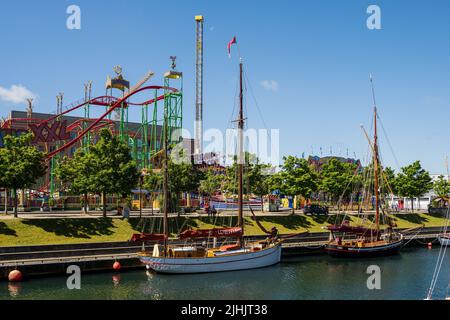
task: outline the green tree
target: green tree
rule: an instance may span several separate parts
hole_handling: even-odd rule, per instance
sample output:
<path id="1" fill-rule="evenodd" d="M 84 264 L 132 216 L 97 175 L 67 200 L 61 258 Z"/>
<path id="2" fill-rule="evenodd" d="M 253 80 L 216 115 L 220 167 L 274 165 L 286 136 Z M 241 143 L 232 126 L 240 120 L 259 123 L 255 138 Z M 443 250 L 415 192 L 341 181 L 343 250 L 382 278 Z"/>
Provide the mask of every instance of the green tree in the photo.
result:
<path id="1" fill-rule="evenodd" d="M 158 192 L 162 190 L 162 181 L 163 177 L 160 170 L 156 169 L 158 170 L 149 170 L 147 174 L 144 177 L 143 183 L 143 187 L 151 192 Z"/>
<path id="2" fill-rule="evenodd" d="M 246 152 L 244 155 L 245 163 L 244 161 L 243 184 L 243 194 L 253 194 L 259 196 L 267 194 L 268 190 L 267 180 L 268 176 L 267 171 L 271 166 L 260 162 L 256 155 Z M 238 169 L 237 156 L 234 156 L 234 163 L 226 168 L 226 175 L 224 179 L 224 189 L 235 194 L 238 192 Z"/>
<path id="3" fill-rule="evenodd" d="M 169 177 L 169 184 L 168 184 L 174 210 L 178 207 L 178 201 L 181 197 L 181 193 L 186 192 L 190 192 L 197 191 L 199 187 L 201 179 L 203 178 L 202 172 L 198 170 L 198 168 L 189 162 L 183 161 L 180 163 L 176 163 L 173 161 L 169 161 L 168 173 Z"/>
<path id="4" fill-rule="evenodd" d="M 292 156 L 283 157 L 284 162 L 281 167 L 281 171 L 273 175 L 269 179 L 268 184 L 270 191 L 279 190 L 282 194 L 294 197 L 300 195 L 309 200 L 313 192 L 317 191 L 318 187 L 318 176 L 315 171 L 312 170 L 306 159 L 304 159 Z"/>
<path id="5" fill-rule="evenodd" d="M 396 185 L 396 177 L 395 172 L 392 168 L 388 167 L 383 168 L 379 165 L 379 173 L 378 175 L 379 179 L 380 191 L 380 195 L 385 196 L 391 194 L 391 193 L 396 194 L 395 183 Z M 373 192 L 374 178 L 374 172 L 373 165 L 372 163 L 365 168 L 358 176 L 361 186 L 367 189 L 371 189 Z"/>
<path id="6" fill-rule="evenodd" d="M 224 190 L 233 194 L 238 194 L 238 174 L 239 166 L 237 162 L 237 158 L 236 154 L 233 158 L 233 164 L 226 167 L 226 174 L 224 180 Z M 247 174 L 250 162 L 251 154 L 245 151 L 244 155 L 244 159 L 243 182 L 243 194 L 248 194 L 249 192 L 248 187 L 250 183 L 246 183 L 247 179 Z"/>
<path id="7" fill-rule="evenodd" d="M 94 190 L 102 195 L 103 212 L 103 216 L 106 217 L 106 194 L 119 194 L 125 197 L 130 194 L 131 190 L 136 187 L 138 180 L 140 174 L 134 161 L 131 156 L 131 150 L 127 143 L 121 141 L 119 136 L 113 135 L 109 129 L 104 128 L 99 132 L 100 137 L 99 141 L 90 147 L 89 154 L 89 164 L 93 173 L 88 181 L 90 184 L 89 190 Z"/>
<path id="8" fill-rule="evenodd" d="M 247 179 L 249 186 L 248 188 L 250 193 L 260 197 L 269 193 L 268 186 L 268 180 L 269 176 L 268 172 L 271 167 L 269 164 L 260 163 L 258 158 L 256 158 L 254 163 L 250 163 L 249 168 L 247 171 Z"/>
<path id="9" fill-rule="evenodd" d="M 410 165 L 401 168 L 401 172 L 397 175 L 396 182 L 396 189 L 399 195 L 403 197 L 410 198 L 412 211 L 414 211 L 413 204 L 413 199 L 421 196 L 427 192 L 432 188 L 432 180 L 428 172 L 421 167 L 420 161 L 416 161 Z"/>
<path id="10" fill-rule="evenodd" d="M 212 195 L 221 188 L 224 178 L 223 174 L 218 174 L 211 169 L 208 169 L 204 176 L 204 178 L 200 181 L 199 190 L 201 192 L 210 195 Z"/>
<path id="11" fill-rule="evenodd" d="M 31 187 L 35 183 L 37 179 L 45 174 L 46 168 L 44 161 L 44 154 L 31 145 L 33 135 L 28 133 L 17 137 L 9 136 L 5 136 L 4 141 L 4 148 L 0 148 L 0 185 L 6 189 L 11 189 L 14 201 L 14 217 L 17 217 L 17 190 Z"/>
<path id="12" fill-rule="evenodd" d="M 383 173 L 383 181 L 385 184 L 387 179 L 387 184 L 386 193 L 391 193 L 395 194 L 397 193 L 396 186 L 396 177 L 395 172 L 392 168 L 388 167 L 385 167 Z"/>
<path id="13" fill-rule="evenodd" d="M 249 189 L 251 193 L 255 195 L 261 199 L 261 209 L 263 212 L 263 196 L 270 193 L 269 186 L 269 176 L 268 172 L 271 167 L 269 164 L 260 163 L 258 158 L 256 158 L 256 162 L 250 166 L 250 170 L 248 172 L 248 177 Z"/>
<path id="14" fill-rule="evenodd" d="M 88 198 L 88 193 L 95 192 L 92 179 L 95 175 L 95 169 L 92 165 L 93 156 L 89 153 L 85 153 L 82 149 L 78 149 L 72 158 L 64 157 L 56 168 L 55 173 L 58 178 L 72 194 L 78 195 L 83 194 L 83 199 L 82 203 L 84 212 L 87 212 Z"/>
<path id="15" fill-rule="evenodd" d="M 437 180 L 433 183 L 433 189 L 437 196 L 437 200 L 439 200 L 440 204 L 448 202 L 448 200 L 450 192 L 450 184 L 448 180 L 443 177 L 445 176 L 440 175 Z"/>
<path id="16" fill-rule="evenodd" d="M 329 162 L 323 165 L 320 175 L 320 185 L 319 189 L 324 192 L 331 196 L 332 200 L 338 203 L 338 206 L 340 206 L 340 202 L 339 200 L 343 197 L 347 197 L 353 192 L 351 182 L 360 183 L 359 179 L 355 176 L 356 164 L 346 163 L 342 162 L 337 159 L 331 159 Z"/>
<path id="17" fill-rule="evenodd" d="M 168 175 L 169 203 L 171 203 L 171 211 L 177 208 L 178 199 L 180 199 L 183 192 L 193 192 L 198 190 L 202 179 L 204 179 L 204 175 L 198 168 L 188 161 L 174 161 L 169 158 L 168 165 Z M 150 173 L 144 178 L 143 186 L 148 189 L 154 192 L 162 192 L 163 184 L 163 173 L 162 169 L 159 169 L 148 172 Z"/>

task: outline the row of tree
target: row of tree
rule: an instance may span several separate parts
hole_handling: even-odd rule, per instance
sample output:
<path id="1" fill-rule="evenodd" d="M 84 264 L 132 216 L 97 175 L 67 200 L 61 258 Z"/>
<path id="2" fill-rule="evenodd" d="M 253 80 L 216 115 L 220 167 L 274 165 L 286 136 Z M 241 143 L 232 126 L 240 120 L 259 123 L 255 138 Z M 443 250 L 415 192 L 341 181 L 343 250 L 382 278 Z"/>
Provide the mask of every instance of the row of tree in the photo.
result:
<path id="1" fill-rule="evenodd" d="M 365 189 L 373 189 L 373 167 L 370 165 L 364 168 L 352 163 L 344 163 L 334 158 L 321 166 L 320 170 L 313 169 L 306 159 L 291 156 L 284 157 L 282 166 L 274 173 L 270 165 L 261 163 L 255 155 L 245 153 L 244 194 L 262 196 L 276 191 L 287 196 L 301 196 L 306 199 L 322 196 L 338 204 L 349 199 Z M 56 176 L 61 183 L 62 188 L 75 195 L 84 195 L 82 203 L 86 211 L 88 193 L 102 195 L 103 212 L 106 217 L 106 195 L 113 194 L 128 197 L 132 189 L 136 187 L 141 177 L 144 188 L 157 193 L 162 190 L 162 173 L 153 170 L 144 175 L 138 171 L 136 163 L 132 158 L 129 145 L 105 128 L 99 133 L 99 141 L 87 150 L 78 149 L 72 158 L 64 157 L 59 163 L 55 171 Z M 38 178 L 44 176 L 46 171 L 45 155 L 31 145 L 32 135 L 28 134 L 17 137 L 6 136 L 4 140 L 5 147 L 0 149 L 0 187 L 11 190 L 14 198 L 14 212 L 17 216 L 17 190 L 31 188 Z M 235 163 L 227 167 L 224 175 L 211 169 L 203 172 L 189 162 L 177 162 L 169 161 L 169 186 L 171 202 L 174 210 L 183 192 L 198 192 L 205 195 L 212 195 L 218 192 L 232 194 L 237 194 L 238 183 L 237 174 L 239 166 Z M 421 167 L 420 161 L 416 161 L 410 165 L 406 166 L 397 174 L 389 167 L 380 169 L 379 175 L 382 187 L 379 192 L 386 194 L 393 194 L 412 199 L 421 196 L 433 188 L 437 195 L 442 199 L 447 199 L 450 189 L 449 182 L 441 177 L 433 184 L 429 173 Z"/>
<path id="2" fill-rule="evenodd" d="M 314 169 L 306 159 L 291 156 L 283 157 L 283 164 L 278 172 L 274 174 L 268 174 L 270 166 L 260 163 L 256 157 L 246 154 L 246 161 L 244 179 L 244 193 L 260 196 L 277 191 L 281 194 L 293 197 L 300 196 L 306 199 L 323 196 L 338 204 L 348 201 L 355 196 L 373 195 L 374 181 L 373 165 L 362 168 L 358 164 L 342 162 L 337 159 L 332 159 L 321 166 L 320 170 Z M 395 195 L 411 199 L 411 205 L 413 209 L 413 199 L 420 197 L 432 189 L 440 199 L 447 201 L 450 190 L 450 183 L 441 176 L 433 183 L 429 173 L 421 167 L 420 160 L 401 168 L 397 175 L 391 167 L 381 168 L 378 174 L 380 182 L 379 192 L 382 196 Z M 227 167 L 226 176 L 215 175 L 212 171 L 207 173 L 205 179 L 200 182 L 200 191 L 211 194 L 217 191 L 236 193 L 237 187 L 236 180 L 237 165 Z"/>
<path id="3" fill-rule="evenodd" d="M 358 164 L 342 162 L 337 159 L 332 159 L 327 163 L 323 164 L 320 170 L 316 171 L 308 164 L 307 160 L 291 156 L 285 157 L 280 172 L 268 178 L 269 190 L 279 189 L 282 194 L 294 196 L 300 195 L 307 199 L 320 194 L 325 195 L 338 205 L 343 202 L 350 201 L 351 197 L 357 196 L 360 198 L 365 195 L 369 196 L 373 195 L 374 185 L 374 172 L 372 164 L 362 169 Z M 379 168 L 379 193 L 384 196 L 394 195 L 411 199 L 411 207 L 413 210 L 413 199 L 418 198 L 433 189 L 440 199 L 447 198 L 450 191 L 450 183 L 441 175 L 434 184 L 429 173 L 421 167 L 420 160 L 401 168 L 397 175 L 391 167 Z"/>

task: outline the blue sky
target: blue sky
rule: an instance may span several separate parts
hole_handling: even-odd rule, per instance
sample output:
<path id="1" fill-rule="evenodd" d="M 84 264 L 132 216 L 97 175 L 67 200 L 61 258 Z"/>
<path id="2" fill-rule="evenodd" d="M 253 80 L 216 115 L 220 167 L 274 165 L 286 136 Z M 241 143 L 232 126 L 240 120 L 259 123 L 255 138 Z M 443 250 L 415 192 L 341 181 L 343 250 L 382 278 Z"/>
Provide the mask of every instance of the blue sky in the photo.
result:
<path id="1" fill-rule="evenodd" d="M 37 95 L 36 112 L 50 112 L 56 109 L 56 93 L 63 91 L 65 104 L 83 98 L 83 83 L 93 79 L 93 95 L 102 95 L 107 74 L 113 74 L 112 67 L 120 63 L 126 76 L 133 84 L 151 68 L 156 73 L 152 84 L 162 84 L 162 75 L 169 67 L 169 55 L 177 55 L 178 69 L 184 73 L 184 126 L 192 131 L 194 115 L 195 28 L 194 15 L 205 15 L 204 82 L 204 128 L 229 128 L 234 104 L 238 68 L 236 53 L 231 60 L 227 57 L 226 44 L 235 34 L 245 63 L 246 73 L 255 96 L 259 112 L 251 95 L 247 95 L 248 127 L 280 129 L 280 154 L 307 155 L 311 153 L 329 155 L 331 146 L 333 155 L 357 155 L 360 159 L 367 154 L 367 143 L 358 125 L 363 124 L 370 130 L 372 108 L 369 74 L 373 72 L 379 112 L 394 152 L 394 156 L 382 131 L 380 140 L 384 162 L 396 169 L 417 159 L 432 173 L 445 172 L 444 157 L 449 153 L 450 128 L 447 124 L 450 118 L 450 1 L 367 1 L 359 0 L 337 1 L 167 1 L 17 1 L 2 2 L 0 13 L 0 116 L 6 116 L 11 109 L 24 110 L 25 103 L 12 101 L 11 85 L 22 86 Z M 81 7 L 81 30 L 67 30 L 66 25 L 66 9 L 71 3 Z M 369 30 L 366 26 L 367 8 L 371 3 L 381 7 L 381 30 Z M 140 115 L 137 111 L 130 117 L 137 120 Z"/>

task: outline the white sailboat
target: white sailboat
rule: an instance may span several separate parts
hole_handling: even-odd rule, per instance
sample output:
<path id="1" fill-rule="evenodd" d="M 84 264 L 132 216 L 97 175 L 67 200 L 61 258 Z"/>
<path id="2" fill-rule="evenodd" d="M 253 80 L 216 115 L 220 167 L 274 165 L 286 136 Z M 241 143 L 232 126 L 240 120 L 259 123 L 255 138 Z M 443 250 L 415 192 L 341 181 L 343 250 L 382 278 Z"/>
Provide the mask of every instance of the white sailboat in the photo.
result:
<path id="1" fill-rule="evenodd" d="M 168 248 L 168 255 L 164 255 L 164 252 L 160 252 L 160 246 L 155 244 L 152 254 L 140 253 L 140 260 L 145 264 L 148 269 L 163 273 L 199 273 L 240 270 L 259 268 L 276 264 L 280 261 L 281 255 L 281 245 L 274 243 L 255 243 L 246 245 L 241 248 L 227 251 L 217 248 L 206 250 L 201 247 L 191 247 L 187 246 L 173 247 Z"/>
<path id="2" fill-rule="evenodd" d="M 440 234 L 438 237 L 439 243 L 440 241 L 441 246 L 446 246 L 450 245 L 450 233 L 446 233 L 444 234 Z"/>
<path id="3" fill-rule="evenodd" d="M 164 142 L 164 176 L 163 183 L 164 197 L 166 204 L 164 208 L 164 234 L 157 235 L 143 236 L 143 239 L 161 240 L 163 244 L 154 244 L 152 252 L 144 251 L 138 253 L 139 260 L 149 269 L 163 273 L 199 273 L 241 270 L 265 267 L 279 263 L 281 256 L 281 240 L 275 227 L 265 240 L 252 242 L 246 242 L 244 238 L 243 197 L 243 161 L 239 161 L 238 168 L 238 181 L 239 185 L 238 198 L 238 226 L 233 228 L 224 228 L 205 230 L 187 230 L 180 234 L 180 239 L 219 238 L 237 238 L 234 244 L 210 248 L 203 245 L 177 245 L 168 243 L 168 184 L 167 137 L 165 133 Z M 239 155 L 243 160 L 243 130 L 244 126 L 243 105 L 243 65 L 241 60 L 239 65 L 240 73 L 240 107 L 238 123 L 239 133 Z"/>

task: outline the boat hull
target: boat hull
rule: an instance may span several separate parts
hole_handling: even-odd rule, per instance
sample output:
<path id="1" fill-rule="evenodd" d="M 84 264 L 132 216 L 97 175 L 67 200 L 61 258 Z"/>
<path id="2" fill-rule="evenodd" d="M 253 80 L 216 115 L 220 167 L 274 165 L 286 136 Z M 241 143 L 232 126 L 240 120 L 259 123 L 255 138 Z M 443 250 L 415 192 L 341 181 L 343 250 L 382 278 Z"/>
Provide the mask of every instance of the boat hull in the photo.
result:
<path id="1" fill-rule="evenodd" d="M 145 256 L 140 256 L 140 261 L 146 265 L 146 267 L 160 273 L 171 273 L 175 274 L 190 273 L 203 273 L 229 271 L 252 269 L 265 267 L 279 263 L 281 258 L 281 244 L 276 244 L 274 246 L 258 251 L 239 254 L 214 257 L 192 258 L 172 258 Z"/>
<path id="2" fill-rule="evenodd" d="M 383 245 L 368 247 L 350 247 L 342 246 L 335 244 L 328 244 L 325 249 L 328 253 L 333 256 L 344 257 L 365 257 L 387 255 L 397 253 L 403 245 L 403 239 L 394 242 Z"/>
<path id="3" fill-rule="evenodd" d="M 438 236 L 439 241 L 442 246 L 446 246 L 450 245 L 450 236 L 448 235 L 442 236 L 444 235 L 439 235 L 441 236 Z"/>

